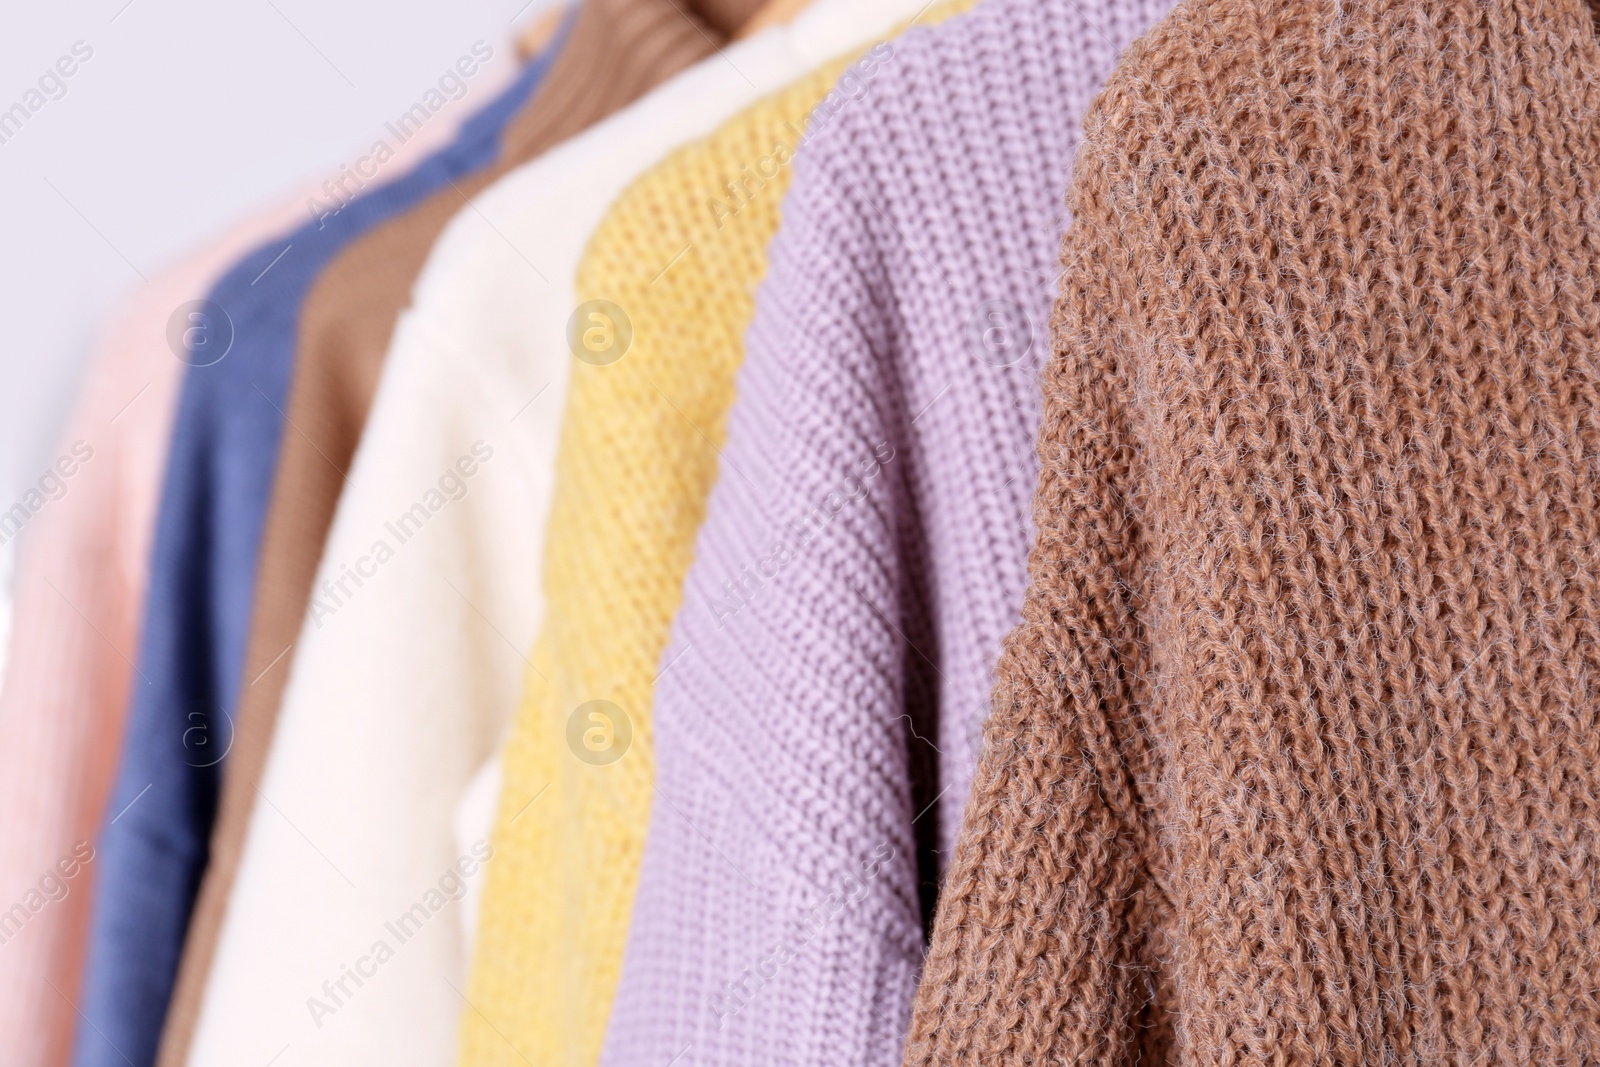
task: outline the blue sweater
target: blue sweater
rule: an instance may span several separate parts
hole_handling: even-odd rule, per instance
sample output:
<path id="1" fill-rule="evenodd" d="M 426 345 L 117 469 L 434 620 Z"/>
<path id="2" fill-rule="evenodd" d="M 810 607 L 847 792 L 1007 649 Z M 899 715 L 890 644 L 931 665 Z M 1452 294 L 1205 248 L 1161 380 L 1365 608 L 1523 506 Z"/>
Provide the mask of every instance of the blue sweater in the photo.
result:
<path id="1" fill-rule="evenodd" d="M 73 1064 L 77 1067 L 143 1067 L 154 1063 L 194 901 L 204 871 L 248 635 L 260 539 L 279 453 L 303 301 L 324 267 L 353 240 L 436 191 L 496 161 L 501 132 L 540 82 L 555 51 L 553 47 L 524 70 L 510 87 L 464 124 L 454 140 L 408 173 L 255 250 L 221 279 L 208 297 L 227 317 L 211 314 L 210 333 L 189 335 L 206 346 L 191 351 L 178 404 L 156 526 L 142 639 L 119 772 L 99 839 L 98 872 Z"/>

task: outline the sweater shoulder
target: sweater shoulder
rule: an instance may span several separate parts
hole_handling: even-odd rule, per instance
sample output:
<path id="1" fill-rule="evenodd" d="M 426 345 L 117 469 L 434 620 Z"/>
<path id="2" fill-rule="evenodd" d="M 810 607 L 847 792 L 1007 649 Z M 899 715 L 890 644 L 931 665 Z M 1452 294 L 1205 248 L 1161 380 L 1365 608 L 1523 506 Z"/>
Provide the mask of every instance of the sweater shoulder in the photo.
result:
<path id="1" fill-rule="evenodd" d="M 1286 88 L 1316 67 L 1317 26 L 1328 16 L 1332 2 L 1292 3 L 1280 0 L 1184 0 L 1128 47 L 1084 120 L 1084 152 L 1127 151 L 1132 145 L 1153 144 L 1172 149 L 1181 135 L 1207 129 L 1218 132 L 1259 123 L 1263 116 L 1243 103 Z"/>

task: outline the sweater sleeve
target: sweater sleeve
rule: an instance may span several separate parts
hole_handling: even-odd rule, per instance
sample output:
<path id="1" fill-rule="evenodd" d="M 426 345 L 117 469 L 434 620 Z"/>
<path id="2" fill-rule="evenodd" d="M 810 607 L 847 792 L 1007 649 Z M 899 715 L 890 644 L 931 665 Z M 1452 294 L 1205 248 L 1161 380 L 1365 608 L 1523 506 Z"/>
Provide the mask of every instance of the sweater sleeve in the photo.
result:
<path id="1" fill-rule="evenodd" d="M 695 1063 L 894 1064 L 901 1057 L 903 1028 L 922 948 L 908 721 L 904 716 L 906 661 L 918 657 L 905 638 L 897 528 L 904 511 L 902 412 L 884 357 L 883 275 L 848 192 L 816 172 L 803 153 L 757 305 L 721 465 L 656 688 L 657 789 L 619 993 L 602 1062 L 608 1066 L 663 1064 L 690 1047 Z"/>
<path id="2" fill-rule="evenodd" d="M 1141 347 L 1134 327 L 1140 288 L 1129 275 L 1120 232 L 1136 222 L 1095 193 L 1106 158 L 1088 140 L 1080 151 L 1072 229 L 1065 245 L 1063 287 L 1053 324 L 1055 354 L 1044 376 L 1045 412 L 1038 445 L 1041 472 L 1033 509 L 1039 537 L 1031 553 L 1022 624 L 1005 641 L 971 800 L 939 908 L 914 1012 L 906 1062 L 909 1066 L 1001 1063 L 1089 1065 L 1163 1061 L 1157 1053 L 1164 1038 L 1152 910 L 1161 906 L 1149 874 L 1151 849 L 1138 788 L 1151 777 L 1149 730 L 1142 721 L 1141 538 L 1138 498 L 1128 491 L 1140 451 L 1124 405 L 1130 392 L 1125 368 Z"/>

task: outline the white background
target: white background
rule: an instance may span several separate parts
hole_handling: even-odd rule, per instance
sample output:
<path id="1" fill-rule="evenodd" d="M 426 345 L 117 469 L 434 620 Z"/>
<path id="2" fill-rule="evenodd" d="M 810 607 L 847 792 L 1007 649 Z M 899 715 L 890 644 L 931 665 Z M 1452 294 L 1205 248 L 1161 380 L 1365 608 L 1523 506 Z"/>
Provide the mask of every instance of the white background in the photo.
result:
<path id="1" fill-rule="evenodd" d="M 0 150 L 0 460 L 0 511 L 11 504 L 52 458 L 91 347 L 118 306 L 150 278 L 241 220 L 355 160 L 478 39 L 491 45 L 502 86 L 515 62 L 513 35 L 551 4 L 548 0 L 70 0 L 6 0 L 0 20 L 0 111 L 15 103 L 79 39 L 93 48 L 93 57 L 68 80 L 66 96 L 47 102 Z M 491 94 L 472 90 L 432 121 L 453 124 L 488 101 Z"/>

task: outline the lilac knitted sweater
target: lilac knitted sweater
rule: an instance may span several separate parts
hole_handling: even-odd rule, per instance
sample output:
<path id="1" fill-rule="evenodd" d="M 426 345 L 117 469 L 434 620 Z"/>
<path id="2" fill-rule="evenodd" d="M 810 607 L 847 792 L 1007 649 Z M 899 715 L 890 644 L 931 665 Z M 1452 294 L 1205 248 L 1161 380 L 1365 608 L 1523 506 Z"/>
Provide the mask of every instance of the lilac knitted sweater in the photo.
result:
<path id="1" fill-rule="evenodd" d="M 1017 621 L 1026 578 L 1039 387 L 1069 173 L 1081 116 L 1123 49 L 1171 6 L 1166 0 L 993 0 L 939 28 L 908 31 L 871 79 L 840 85 L 843 107 L 813 114 L 758 302 L 720 471 L 655 693 L 657 790 L 620 985 L 603 1052 L 604 1067 L 898 1065 L 939 875 L 959 829 L 1001 638 Z"/>

